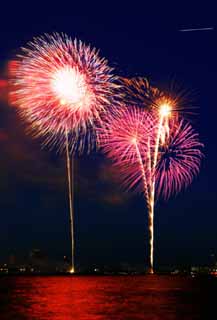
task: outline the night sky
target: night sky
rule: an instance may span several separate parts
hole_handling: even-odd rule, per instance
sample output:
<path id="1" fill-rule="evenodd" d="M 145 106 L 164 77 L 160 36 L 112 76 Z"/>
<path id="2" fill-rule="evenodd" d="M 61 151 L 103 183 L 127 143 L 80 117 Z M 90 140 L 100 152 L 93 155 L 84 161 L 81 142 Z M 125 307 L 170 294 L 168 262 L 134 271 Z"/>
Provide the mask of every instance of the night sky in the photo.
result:
<path id="1" fill-rule="evenodd" d="M 189 92 L 189 104 L 197 107 L 196 114 L 191 117 L 194 126 L 200 134 L 201 139 L 205 146 L 205 155 L 200 174 L 188 189 L 166 202 L 158 202 L 155 215 L 155 264 L 160 265 L 183 264 L 200 264 L 209 263 L 211 253 L 217 253 L 217 199 L 216 184 L 217 178 L 216 161 L 217 157 L 216 130 L 217 104 L 216 100 L 217 58 L 216 31 L 192 32 L 186 33 L 177 31 L 182 28 L 215 27 L 215 9 L 204 5 L 200 7 L 196 1 L 192 5 L 174 2 L 173 7 L 142 4 L 133 0 L 132 3 L 105 1 L 98 5 L 82 2 L 79 6 L 72 1 L 67 4 L 40 5 L 34 2 L 31 8 L 10 4 L 1 8 L 0 28 L 0 196 L 0 262 L 4 262 L 11 253 L 19 257 L 27 255 L 32 248 L 39 248 L 50 257 L 60 260 L 70 253 L 69 238 L 67 185 L 65 159 L 56 155 L 55 151 L 41 150 L 41 141 L 32 139 L 25 132 L 25 126 L 16 114 L 15 109 L 7 104 L 7 93 L 4 85 L 7 78 L 7 61 L 13 59 L 23 45 L 33 37 L 56 31 L 66 33 L 100 49 L 101 55 L 107 58 L 117 74 L 125 77 L 146 76 L 157 86 L 163 89 L 170 89 L 173 83 Z M 77 263 L 81 265 L 104 264 L 110 265 L 122 263 L 143 264 L 146 256 L 144 245 L 147 238 L 145 206 L 142 195 L 127 194 L 122 191 L 117 176 L 109 161 L 100 154 L 94 153 L 76 160 L 75 212 L 76 216 L 76 247 Z"/>

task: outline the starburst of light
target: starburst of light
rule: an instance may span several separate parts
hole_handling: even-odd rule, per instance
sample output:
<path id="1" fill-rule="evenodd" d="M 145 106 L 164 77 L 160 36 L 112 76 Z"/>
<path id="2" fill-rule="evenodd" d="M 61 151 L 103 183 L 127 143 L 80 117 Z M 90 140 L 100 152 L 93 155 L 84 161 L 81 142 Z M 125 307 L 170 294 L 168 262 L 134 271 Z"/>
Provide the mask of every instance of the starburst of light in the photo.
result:
<path id="1" fill-rule="evenodd" d="M 11 72 L 12 76 L 12 90 L 11 99 L 18 108 L 20 115 L 29 125 L 29 131 L 35 136 L 41 136 L 45 137 L 45 143 L 51 144 L 59 143 L 60 148 L 63 144 L 65 134 L 71 134 L 70 145 L 71 152 L 77 151 L 82 152 L 86 143 L 88 152 L 95 146 L 95 127 L 96 123 L 100 122 L 105 113 L 112 110 L 116 94 L 117 83 L 115 83 L 116 77 L 112 74 L 113 69 L 108 66 L 107 60 L 100 58 L 96 49 L 86 45 L 80 41 L 74 40 L 63 34 L 54 34 L 36 38 L 23 49 L 23 53 L 17 58 L 16 68 Z"/>

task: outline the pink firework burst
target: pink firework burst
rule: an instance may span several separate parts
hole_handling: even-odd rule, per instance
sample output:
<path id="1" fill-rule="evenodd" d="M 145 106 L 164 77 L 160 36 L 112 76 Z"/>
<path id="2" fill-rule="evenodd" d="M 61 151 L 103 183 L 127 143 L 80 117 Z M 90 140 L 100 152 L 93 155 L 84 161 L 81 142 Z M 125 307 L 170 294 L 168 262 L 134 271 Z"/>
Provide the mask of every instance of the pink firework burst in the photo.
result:
<path id="1" fill-rule="evenodd" d="M 116 117 L 108 117 L 105 125 L 101 128 L 98 131 L 99 144 L 110 159 L 112 159 L 115 166 L 119 168 L 119 174 L 125 188 L 129 190 L 131 189 L 140 190 L 145 194 L 147 201 L 148 199 L 148 183 L 147 181 L 150 177 L 150 173 L 147 169 L 148 163 L 145 161 L 144 156 L 147 152 L 148 148 L 148 137 L 153 129 L 152 127 L 153 123 L 152 116 L 138 108 L 134 107 L 129 108 L 125 107 L 122 112 Z"/>
<path id="2" fill-rule="evenodd" d="M 143 192 L 146 200 L 148 215 L 149 245 L 149 272 L 154 273 L 154 216 L 155 194 L 158 196 L 162 195 L 166 199 L 186 187 L 192 182 L 193 178 L 199 171 L 202 155 L 201 148 L 204 146 L 199 142 L 198 135 L 189 124 L 177 117 L 170 117 L 171 109 L 167 103 L 162 103 L 160 108 L 155 111 L 148 109 L 131 107 L 125 110 L 118 118 L 109 119 L 107 125 L 99 130 L 99 138 L 100 144 L 104 151 L 119 169 L 119 174 L 124 185 L 129 189 L 133 189 Z"/>
<path id="3" fill-rule="evenodd" d="M 199 173 L 201 159 L 203 155 L 201 151 L 203 144 L 199 140 L 198 134 L 197 134 L 189 123 L 182 119 L 179 121 L 170 120 L 169 123 L 170 133 L 164 144 L 159 147 L 158 160 L 155 173 L 156 179 L 156 192 L 158 196 L 162 195 L 167 200 L 171 195 L 179 192 L 190 184 L 195 176 Z"/>
<path id="4" fill-rule="evenodd" d="M 112 159 L 115 166 L 119 167 L 119 172 L 124 184 L 128 190 L 133 189 L 144 191 L 144 185 L 142 181 L 145 176 L 147 188 L 155 181 L 155 190 L 158 196 L 162 195 L 166 200 L 173 194 L 177 193 L 183 188 L 187 187 L 192 181 L 194 176 L 198 174 L 202 155 L 201 149 L 203 145 L 199 140 L 198 134 L 194 130 L 190 124 L 182 119 L 173 118 L 168 121 L 166 128 L 162 125 L 160 136 L 155 168 L 153 168 L 154 155 L 158 129 L 158 117 L 154 116 L 148 112 L 136 107 L 125 108 L 122 114 L 115 118 L 111 117 L 108 121 L 106 125 L 98 130 L 99 139 L 99 143 L 103 150 L 110 159 Z"/>
<path id="5" fill-rule="evenodd" d="M 19 111 L 22 117 L 30 124 L 32 133 L 37 136 L 46 136 L 46 142 L 54 142 L 64 137 L 66 133 L 71 135 L 71 152 L 77 149 L 81 152 L 83 150 L 85 142 L 87 142 L 89 151 L 94 145 L 95 141 L 94 127 L 96 123 L 101 121 L 102 116 L 114 102 L 115 92 L 117 86 L 115 83 L 115 77 L 112 73 L 112 69 L 108 66 L 107 60 L 100 58 L 98 53 L 95 48 L 85 45 L 81 41 L 73 40 L 65 35 L 54 34 L 36 38 L 23 49 L 23 54 L 19 56 L 18 62 L 14 71 L 12 70 L 12 102 L 19 107 Z"/>

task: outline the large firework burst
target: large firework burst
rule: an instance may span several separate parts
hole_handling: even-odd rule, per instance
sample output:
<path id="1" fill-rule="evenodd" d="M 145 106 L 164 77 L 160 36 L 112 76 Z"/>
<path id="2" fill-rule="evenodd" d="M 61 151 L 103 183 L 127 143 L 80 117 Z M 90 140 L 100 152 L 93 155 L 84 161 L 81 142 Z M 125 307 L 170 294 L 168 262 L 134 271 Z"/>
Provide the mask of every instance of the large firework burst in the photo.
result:
<path id="1" fill-rule="evenodd" d="M 95 125 L 101 123 L 104 116 L 107 112 L 112 110 L 116 93 L 115 77 L 112 73 L 112 69 L 108 65 L 107 60 L 100 58 L 98 53 L 95 48 L 85 45 L 81 41 L 73 40 L 66 35 L 57 33 L 52 35 L 46 35 L 35 39 L 22 49 L 22 53 L 18 58 L 16 63 L 11 66 L 12 86 L 11 101 L 16 105 L 21 116 L 28 124 L 28 128 L 32 135 L 37 137 L 41 136 L 45 138 L 44 143 L 52 146 L 58 144 L 60 150 L 66 150 L 69 197 L 71 236 L 72 262 L 71 270 L 73 273 L 75 268 L 74 257 L 74 216 L 72 199 L 73 197 L 73 176 L 69 155 L 77 150 L 80 154 L 85 150 L 89 152 L 95 145 Z"/>
<path id="2" fill-rule="evenodd" d="M 96 49 L 86 45 L 77 40 L 72 40 L 66 34 L 56 34 L 39 37 L 28 43 L 26 47 L 22 49 L 23 53 L 18 56 L 18 62 L 15 69 L 12 73 L 12 99 L 15 104 L 19 106 L 19 112 L 22 118 L 30 124 L 30 130 L 34 135 L 46 137 L 46 142 L 52 144 L 60 141 L 65 136 L 66 132 L 73 134 L 70 140 L 71 148 L 71 152 L 82 152 L 86 143 L 87 149 L 91 150 L 95 144 L 94 126 L 96 122 L 100 122 L 103 115 L 114 102 L 115 91 L 116 87 L 115 80 L 112 70 L 108 65 L 107 60 L 100 58 Z M 65 145 L 61 143 L 60 146 Z"/>

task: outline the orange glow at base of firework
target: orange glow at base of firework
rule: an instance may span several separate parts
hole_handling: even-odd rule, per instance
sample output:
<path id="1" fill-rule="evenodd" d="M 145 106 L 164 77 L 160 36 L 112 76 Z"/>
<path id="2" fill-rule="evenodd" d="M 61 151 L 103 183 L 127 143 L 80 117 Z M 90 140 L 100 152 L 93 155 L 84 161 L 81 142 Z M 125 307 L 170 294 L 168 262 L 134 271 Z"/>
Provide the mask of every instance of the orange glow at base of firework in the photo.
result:
<path id="1" fill-rule="evenodd" d="M 74 268 L 71 268 L 69 271 L 70 274 L 73 274 L 75 272 Z"/>

